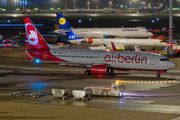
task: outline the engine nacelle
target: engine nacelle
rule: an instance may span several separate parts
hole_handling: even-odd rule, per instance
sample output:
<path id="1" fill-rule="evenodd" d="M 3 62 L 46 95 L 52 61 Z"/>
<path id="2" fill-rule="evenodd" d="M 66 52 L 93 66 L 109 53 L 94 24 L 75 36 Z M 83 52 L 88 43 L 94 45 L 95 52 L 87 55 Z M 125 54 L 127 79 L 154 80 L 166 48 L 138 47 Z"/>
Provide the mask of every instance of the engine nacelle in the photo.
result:
<path id="1" fill-rule="evenodd" d="M 88 37 L 84 39 L 83 42 L 88 43 L 93 43 L 93 39 Z"/>
<path id="2" fill-rule="evenodd" d="M 93 65 L 91 68 L 91 73 L 94 74 L 109 74 L 111 72 L 111 68 L 109 66 L 105 65 Z"/>

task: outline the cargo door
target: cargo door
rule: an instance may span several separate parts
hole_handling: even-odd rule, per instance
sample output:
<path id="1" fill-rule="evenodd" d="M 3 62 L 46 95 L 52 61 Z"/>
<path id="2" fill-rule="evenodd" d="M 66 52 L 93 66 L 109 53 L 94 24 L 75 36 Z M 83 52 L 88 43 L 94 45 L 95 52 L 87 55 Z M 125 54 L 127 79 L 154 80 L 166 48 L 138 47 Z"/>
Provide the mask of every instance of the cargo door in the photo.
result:
<path id="1" fill-rule="evenodd" d="M 155 63 L 155 61 L 154 57 L 151 57 L 151 65 L 154 65 Z"/>

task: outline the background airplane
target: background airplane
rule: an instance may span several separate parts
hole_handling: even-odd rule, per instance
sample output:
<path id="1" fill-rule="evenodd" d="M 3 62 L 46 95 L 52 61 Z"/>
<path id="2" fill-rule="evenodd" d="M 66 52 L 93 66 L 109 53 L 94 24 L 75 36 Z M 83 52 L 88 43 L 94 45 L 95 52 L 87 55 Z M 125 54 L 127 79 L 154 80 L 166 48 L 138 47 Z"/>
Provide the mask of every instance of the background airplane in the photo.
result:
<path id="1" fill-rule="evenodd" d="M 23 9 L 20 11 L 15 11 L 15 13 L 24 13 L 22 14 L 29 13 L 29 14 L 33 13 L 31 9 L 25 9 L 25 6 L 23 4 Z"/>
<path id="2" fill-rule="evenodd" d="M 143 8 L 139 9 L 136 11 L 140 13 L 143 12 L 148 12 L 152 13 L 159 12 L 165 10 L 166 6 L 165 2 L 164 4 L 163 2 L 162 8 L 158 9 L 152 8 L 145 8 L 147 9 Z"/>
<path id="3" fill-rule="evenodd" d="M 155 54 L 145 53 L 136 52 L 118 51 L 97 51 L 95 52 L 91 50 L 86 50 L 64 49 L 60 49 L 48 44 L 44 39 L 36 28 L 28 17 L 24 17 L 24 22 L 27 35 L 28 36 L 29 50 L 24 49 L 25 53 L 30 61 L 43 62 L 47 62 L 52 63 L 58 65 L 78 67 L 82 67 L 86 69 L 87 70 L 83 73 L 87 75 L 94 74 L 109 74 L 113 72 L 113 70 L 126 70 L 153 71 L 157 71 L 157 77 L 160 77 L 160 73 L 162 73 L 166 72 L 166 70 L 170 69 L 176 66 L 176 64 L 169 60 L 167 57 Z M 112 44 L 113 50 L 115 50 L 114 44 L 113 46 Z M 36 60 L 33 59 L 32 56 L 36 58 Z"/>
<path id="4" fill-rule="evenodd" d="M 137 45 L 139 47 L 146 47 L 149 49 L 153 48 L 161 48 L 168 47 L 168 45 L 167 43 L 162 41 L 158 39 L 126 39 L 110 38 L 85 38 L 77 37 L 70 29 L 70 32 L 68 31 L 65 32 L 68 38 L 69 38 L 68 42 L 74 44 L 81 46 L 91 46 L 90 49 L 95 50 L 105 50 L 110 47 L 111 47 L 111 42 L 113 42 L 117 47 L 118 48 L 122 50 L 122 46 L 124 48 L 128 48 L 128 50 L 136 51 Z M 96 46 L 97 47 L 92 47 L 92 46 Z M 138 52 L 139 50 L 139 48 L 137 50 Z"/>
<path id="5" fill-rule="evenodd" d="M 57 33 L 62 34 L 62 32 L 66 32 L 71 30 L 74 33 L 79 37 L 86 37 L 97 38 L 102 37 L 106 38 L 123 37 L 150 37 L 154 35 L 150 32 L 144 27 L 128 28 L 73 28 L 71 25 L 61 13 L 55 13 L 57 14 L 57 18 L 60 29 L 53 32 Z"/>

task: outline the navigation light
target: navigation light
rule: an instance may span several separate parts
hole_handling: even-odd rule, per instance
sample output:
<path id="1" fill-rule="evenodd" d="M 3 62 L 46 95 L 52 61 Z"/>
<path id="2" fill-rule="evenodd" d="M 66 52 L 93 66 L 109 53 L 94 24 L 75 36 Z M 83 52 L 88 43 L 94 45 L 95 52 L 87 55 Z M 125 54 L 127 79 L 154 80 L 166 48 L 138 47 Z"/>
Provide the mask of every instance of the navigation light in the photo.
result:
<path id="1" fill-rule="evenodd" d="M 37 59 L 36 62 L 37 63 L 39 63 L 41 61 Z"/>

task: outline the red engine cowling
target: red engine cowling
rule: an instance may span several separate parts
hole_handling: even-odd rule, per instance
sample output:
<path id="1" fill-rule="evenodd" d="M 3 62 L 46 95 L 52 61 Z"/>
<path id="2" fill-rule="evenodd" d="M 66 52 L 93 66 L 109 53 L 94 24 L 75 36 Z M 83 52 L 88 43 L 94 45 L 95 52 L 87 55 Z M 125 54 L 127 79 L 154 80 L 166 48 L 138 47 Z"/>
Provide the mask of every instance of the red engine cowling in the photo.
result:
<path id="1" fill-rule="evenodd" d="M 109 66 L 105 65 L 93 65 L 91 68 L 91 73 L 94 74 L 109 74 L 111 72 L 111 68 Z"/>
<path id="2" fill-rule="evenodd" d="M 83 42 L 88 43 L 93 43 L 93 39 L 88 37 L 84 39 L 86 40 Z"/>

